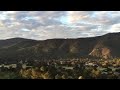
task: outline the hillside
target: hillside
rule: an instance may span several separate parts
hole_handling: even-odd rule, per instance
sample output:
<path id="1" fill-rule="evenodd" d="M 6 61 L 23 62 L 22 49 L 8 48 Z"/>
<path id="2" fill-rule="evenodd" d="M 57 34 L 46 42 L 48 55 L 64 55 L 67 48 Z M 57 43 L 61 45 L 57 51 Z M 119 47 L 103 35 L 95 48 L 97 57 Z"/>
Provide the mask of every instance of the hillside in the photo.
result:
<path id="1" fill-rule="evenodd" d="M 93 49 L 89 55 L 95 56 L 107 59 L 108 58 L 120 57 L 120 33 L 110 33 L 105 35 L 104 35 L 99 39 L 98 39 L 96 44 L 95 44 Z"/>
<path id="2" fill-rule="evenodd" d="M 51 39 L 40 41 L 28 39 L 20 38 L 15 38 L 4 40 L 0 40 L 0 62 L 2 62 L 6 60 L 11 62 L 23 60 L 36 60 L 51 59 L 68 58 L 73 58 L 86 57 L 91 56 L 101 58 L 103 58 L 108 59 L 106 58 L 120 57 L 120 33 L 110 33 L 102 36 L 87 38 L 69 39 Z"/>

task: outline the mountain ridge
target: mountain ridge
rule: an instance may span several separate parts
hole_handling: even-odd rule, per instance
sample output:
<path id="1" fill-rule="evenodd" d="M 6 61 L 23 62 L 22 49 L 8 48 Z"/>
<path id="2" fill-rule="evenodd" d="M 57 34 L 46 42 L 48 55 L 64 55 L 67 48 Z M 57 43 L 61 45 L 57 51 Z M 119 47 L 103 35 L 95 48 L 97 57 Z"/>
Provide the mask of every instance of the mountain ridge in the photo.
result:
<path id="1" fill-rule="evenodd" d="M 67 38 L 68 39 L 60 38 L 56 39 L 40 40 L 36 40 L 21 38 L 13 38 L 4 40 L 0 40 L 0 58 L 1 62 L 3 60 L 13 61 L 18 60 L 36 60 L 51 59 L 68 58 L 78 58 L 88 56 L 100 58 L 104 58 L 107 59 L 116 57 L 120 57 L 120 41 L 120 33 L 107 33 L 109 34 L 102 35 L 102 36 L 82 38 L 71 39 Z"/>

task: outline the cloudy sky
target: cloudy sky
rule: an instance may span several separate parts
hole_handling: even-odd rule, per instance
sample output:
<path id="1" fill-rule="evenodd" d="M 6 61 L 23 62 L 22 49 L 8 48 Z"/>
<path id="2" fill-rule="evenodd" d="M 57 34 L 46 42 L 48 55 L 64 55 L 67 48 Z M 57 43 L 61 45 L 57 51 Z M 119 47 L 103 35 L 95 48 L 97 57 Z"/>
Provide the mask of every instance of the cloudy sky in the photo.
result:
<path id="1" fill-rule="evenodd" d="M 0 39 L 4 39 L 18 37 L 34 39 L 41 40 L 49 39 L 54 38 L 72 38 L 89 37 L 98 36 L 111 32 L 120 32 L 120 12 L 118 11 L 0 11 Z"/>

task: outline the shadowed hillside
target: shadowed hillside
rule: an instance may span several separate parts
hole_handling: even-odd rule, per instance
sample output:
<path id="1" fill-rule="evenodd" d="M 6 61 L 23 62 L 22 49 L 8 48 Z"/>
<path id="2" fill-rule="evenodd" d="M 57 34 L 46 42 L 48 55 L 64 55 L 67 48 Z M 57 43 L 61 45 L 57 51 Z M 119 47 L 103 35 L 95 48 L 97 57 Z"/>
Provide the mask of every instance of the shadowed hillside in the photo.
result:
<path id="1" fill-rule="evenodd" d="M 119 43 L 120 37 L 120 33 L 110 33 L 102 36 L 87 38 L 69 39 L 51 39 L 40 41 L 28 39 L 20 38 L 14 38 L 5 40 L 1 40 L 0 43 L 0 60 L 1 62 L 6 60 L 9 61 L 13 62 L 21 60 L 38 60 L 51 59 L 68 58 L 73 58 L 86 57 L 91 56 L 101 58 L 103 58 L 108 59 L 106 58 L 120 57 L 120 41 Z"/>

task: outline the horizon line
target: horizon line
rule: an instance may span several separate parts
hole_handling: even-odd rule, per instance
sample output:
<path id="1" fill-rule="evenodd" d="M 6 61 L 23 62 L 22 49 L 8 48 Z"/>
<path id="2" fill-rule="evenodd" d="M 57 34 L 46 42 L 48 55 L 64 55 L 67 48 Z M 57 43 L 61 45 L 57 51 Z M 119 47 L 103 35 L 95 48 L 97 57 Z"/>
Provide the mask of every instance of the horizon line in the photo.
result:
<path id="1" fill-rule="evenodd" d="M 30 38 L 18 37 L 13 37 L 4 39 L 0 39 L 0 40 L 4 40 L 15 39 L 26 39 L 39 41 L 51 40 L 60 39 L 79 39 L 92 38 L 99 37 L 109 34 L 115 34 L 120 33 L 120 32 L 111 32 L 101 35 L 93 36 L 89 37 L 91 36 L 87 37 L 83 37 L 73 38 L 54 38 L 42 39 L 34 39 Z"/>

